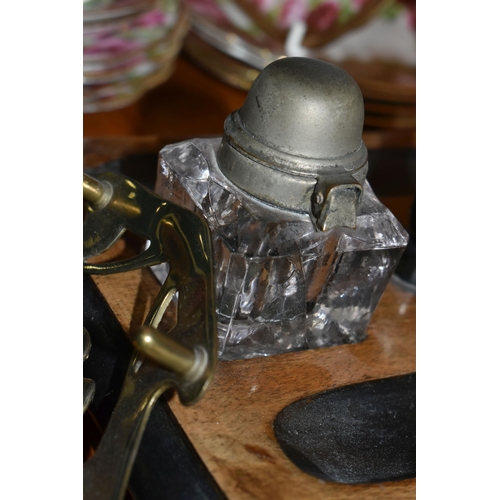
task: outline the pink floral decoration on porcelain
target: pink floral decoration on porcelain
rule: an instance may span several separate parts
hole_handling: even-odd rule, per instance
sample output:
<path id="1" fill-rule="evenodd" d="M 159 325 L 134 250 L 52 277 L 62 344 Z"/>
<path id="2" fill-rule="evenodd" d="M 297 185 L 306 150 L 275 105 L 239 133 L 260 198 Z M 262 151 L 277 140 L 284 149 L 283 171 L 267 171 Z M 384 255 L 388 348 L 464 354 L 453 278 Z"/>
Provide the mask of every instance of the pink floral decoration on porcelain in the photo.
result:
<path id="1" fill-rule="evenodd" d="M 309 28 L 318 32 L 324 32 L 339 22 L 339 26 L 349 22 L 365 8 L 370 4 L 371 0 L 244 0 L 259 11 L 267 21 L 284 30 L 288 30 L 295 22 L 300 21 L 306 22 Z M 257 22 L 250 18 L 238 4 L 235 0 L 184 0 L 192 11 L 208 19 L 222 24 L 226 30 L 229 25 L 233 25 L 236 31 L 241 30 L 255 39 L 259 39 L 264 32 Z M 407 16 L 410 24 L 414 30 L 415 24 L 415 0 L 395 0 L 395 4 L 399 6 L 399 13 L 395 10 L 398 15 L 402 14 Z M 246 27 L 241 27 L 238 23 L 234 23 L 229 9 L 226 13 L 224 6 L 228 4 L 234 6 L 240 18 L 247 21 Z M 392 6 L 391 4 L 375 14 L 383 16 L 386 9 Z"/>
<path id="2" fill-rule="evenodd" d="M 116 55 L 132 50 L 140 49 L 142 45 L 138 42 L 134 40 L 127 39 L 115 37 L 108 37 L 110 38 L 105 38 L 99 41 L 98 44 L 88 47 L 84 48 L 84 54 L 96 54 L 107 53 Z"/>
<path id="3" fill-rule="evenodd" d="M 416 30 L 416 1 L 414 0 L 398 0 L 398 3 L 402 4 L 406 9 L 406 14 L 407 18 L 406 19 L 408 27 L 414 31 Z"/>
<path id="4" fill-rule="evenodd" d="M 148 27 L 153 26 L 161 26 L 164 24 L 167 17 L 164 12 L 158 9 L 154 9 L 140 16 L 137 20 L 136 25 Z"/>
<path id="5" fill-rule="evenodd" d="M 323 31 L 327 29 L 335 22 L 339 15 L 340 10 L 340 6 L 339 2 L 335 1 L 327 1 L 317 7 L 311 12 L 307 18 L 307 23 L 311 28 Z"/>
<path id="6" fill-rule="evenodd" d="M 275 0 L 255 0 L 255 4 L 256 6 L 261 12 L 266 13 L 270 12 L 272 10 L 279 5 L 279 1 Z"/>
<path id="7" fill-rule="evenodd" d="M 216 21 L 221 21 L 219 22 L 227 21 L 227 17 L 215 0 L 185 0 L 185 3 L 195 12 Z"/>
<path id="8" fill-rule="evenodd" d="M 279 26 L 283 28 L 287 28 L 291 26 L 294 22 L 298 21 L 302 21 L 306 18 L 308 11 L 308 4 L 307 0 L 285 0 L 281 11 L 279 16 L 278 21 Z"/>
<path id="9" fill-rule="evenodd" d="M 356 10 L 360 10 L 368 1 L 369 0 L 352 0 L 352 3 Z"/>

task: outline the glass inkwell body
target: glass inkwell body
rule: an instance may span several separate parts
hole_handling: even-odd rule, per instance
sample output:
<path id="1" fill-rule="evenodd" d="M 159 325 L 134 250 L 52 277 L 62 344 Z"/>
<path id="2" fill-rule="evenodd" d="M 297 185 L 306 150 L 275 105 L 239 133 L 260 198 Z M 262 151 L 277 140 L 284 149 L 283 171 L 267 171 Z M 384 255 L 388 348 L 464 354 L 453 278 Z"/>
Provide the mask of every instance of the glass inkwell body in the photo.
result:
<path id="1" fill-rule="evenodd" d="M 219 358 L 228 360 L 254 357 L 363 341 L 373 312 L 407 244 L 408 235 L 392 213 L 376 198 L 367 180 L 368 156 L 362 137 L 364 111 L 362 95 L 355 81 L 344 71 L 329 63 L 307 58 L 284 58 L 268 65 L 254 82 L 242 107 L 226 118 L 223 138 L 190 140 L 165 147 L 160 151 L 156 192 L 165 199 L 203 215 L 210 227 L 214 246 L 219 346 Z"/>

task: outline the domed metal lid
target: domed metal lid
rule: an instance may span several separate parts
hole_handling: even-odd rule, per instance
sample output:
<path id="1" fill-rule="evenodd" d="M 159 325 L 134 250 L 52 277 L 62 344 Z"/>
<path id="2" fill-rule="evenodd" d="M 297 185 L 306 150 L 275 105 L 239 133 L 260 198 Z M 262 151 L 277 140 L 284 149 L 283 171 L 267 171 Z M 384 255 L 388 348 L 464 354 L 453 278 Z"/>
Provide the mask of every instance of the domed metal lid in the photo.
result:
<path id="1" fill-rule="evenodd" d="M 272 63 L 265 68 L 254 82 L 241 109 L 230 114 L 225 121 L 225 132 L 218 154 L 219 169 L 236 185 L 251 195 L 267 203 L 289 210 L 308 213 L 319 231 L 338 226 L 356 227 L 356 208 L 362 193 L 362 186 L 368 168 L 366 148 L 362 140 L 364 113 L 362 94 L 353 78 L 336 66 L 319 60 L 307 58 L 284 58 Z"/>

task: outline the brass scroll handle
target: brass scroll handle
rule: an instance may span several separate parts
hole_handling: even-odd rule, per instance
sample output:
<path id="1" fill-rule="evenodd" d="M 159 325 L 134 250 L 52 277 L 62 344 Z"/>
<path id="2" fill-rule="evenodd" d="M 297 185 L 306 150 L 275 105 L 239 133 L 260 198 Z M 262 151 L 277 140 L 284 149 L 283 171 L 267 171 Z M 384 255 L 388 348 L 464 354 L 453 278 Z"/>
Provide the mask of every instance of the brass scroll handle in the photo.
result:
<path id="1" fill-rule="evenodd" d="M 84 499 L 121 500 L 124 496 L 135 457 L 148 419 L 155 402 L 166 389 L 171 387 L 177 390 L 181 402 L 187 406 L 196 403 L 206 390 L 214 376 L 217 359 L 217 320 L 215 305 L 215 287 L 212 243 L 209 228 L 202 217 L 161 198 L 134 181 L 123 176 L 108 172 L 94 177 L 84 176 L 84 199 L 90 204 L 84 223 L 84 272 L 92 274 L 107 274 L 127 271 L 164 262 L 169 263 L 169 273 L 152 305 L 143 327 L 132 335 L 132 342 L 135 348 L 118 401 L 95 454 L 84 465 Z M 141 255 L 125 260 L 100 264 L 87 263 L 88 259 L 105 251 L 119 239 L 126 229 L 151 242 L 149 247 Z M 163 332 L 157 329 L 162 317 L 175 295 L 177 299 L 177 323 L 169 332 Z"/>

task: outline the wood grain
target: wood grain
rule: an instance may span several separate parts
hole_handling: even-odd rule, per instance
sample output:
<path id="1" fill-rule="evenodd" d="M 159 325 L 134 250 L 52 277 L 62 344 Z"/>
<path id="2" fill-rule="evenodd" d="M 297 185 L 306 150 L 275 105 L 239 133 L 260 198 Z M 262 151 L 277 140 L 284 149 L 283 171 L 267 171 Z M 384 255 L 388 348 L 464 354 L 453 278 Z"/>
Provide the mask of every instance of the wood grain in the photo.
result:
<path id="1" fill-rule="evenodd" d="M 272 423 L 277 413 L 293 401 L 320 391 L 358 382 L 408 373 L 416 370 L 415 349 L 415 296 L 403 291 L 393 284 L 389 284 L 375 312 L 368 330 L 368 339 L 361 343 L 255 359 L 219 363 L 214 382 L 202 401 L 192 407 L 183 407 L 175 396 L 169 403 L 177 418 L 211 473 L 230 500 L 260 499 L 264 500 L 315 499 L 407 499 L 416 497 L 416 480 L 409 480 L 367 485 L 345 485 L 321 481 L 301 471 L 286 458 L 274 438 Z M 140 326 L 159 288 L 158 283 L 148 268 L 123 274 L 93 277 L 126 331 L 132 331 Z"/>
<path id="2" fill-rule="evenodd" d="M 415 299 L 390 285 L 383 297 L 369 329 L 367 340 L 363 343 L 244 361 L 220 362 L 213 386 L 202 401 L 194 408 L 183 408 L 177 400 L 171 401 L 171 407 L 213 475 L 229 498 L 248 499 L 400 498 L 413 498 L 415 494 L 415 480 L 365 486 L 343 485 L 323 482 L 300 471 L 283 454 L 274 437 L 272 423 L 277 413 L 291 402 L 326 389 L 363 381 L 411 372 L 415 370 Z"/>

